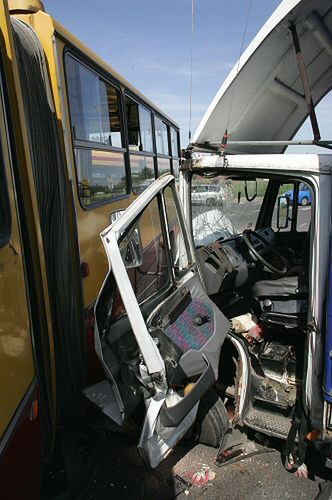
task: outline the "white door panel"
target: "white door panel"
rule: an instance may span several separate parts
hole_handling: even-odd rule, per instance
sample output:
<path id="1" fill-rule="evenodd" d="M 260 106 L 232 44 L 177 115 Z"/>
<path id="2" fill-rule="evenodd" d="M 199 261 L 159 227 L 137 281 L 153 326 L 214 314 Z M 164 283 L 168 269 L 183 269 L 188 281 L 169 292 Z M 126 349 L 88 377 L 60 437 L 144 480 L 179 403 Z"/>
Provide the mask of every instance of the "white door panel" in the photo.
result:
<path id="1" fill-rule="evenodd" d="M 139 446 L 140 452 L 151 467 L 156 467 L 194 423 L 200 399 L 216 380 L 218 375 L 220 349 L 231 324 L 207 296 L 201 283 L 194 260 L 192 245 L 182 217 L 182 210 L 177 199 L 173 176 L 167 175 L 151 184 L 116 221 L 101 234 L 109 262 L 109 271 L 97 301 L 95 339 L 96 350 L 112 390 L 103 383 L 85 390 L 85 394 L 116 422 L 120 423 L 144 400 L 146 410 Z"/>

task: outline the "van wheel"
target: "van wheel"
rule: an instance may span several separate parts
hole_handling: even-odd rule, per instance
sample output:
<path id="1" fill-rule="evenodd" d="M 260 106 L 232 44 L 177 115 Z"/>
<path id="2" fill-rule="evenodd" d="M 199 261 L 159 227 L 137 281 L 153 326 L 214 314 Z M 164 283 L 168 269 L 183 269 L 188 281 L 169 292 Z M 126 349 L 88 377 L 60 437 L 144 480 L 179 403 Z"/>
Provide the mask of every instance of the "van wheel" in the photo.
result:
<path id="1" fill-rule="evenodd" d="M 219 446 L 224 435 L 230 425 L 226 408 L 222 400 L 214 389 L 212 387 L 203 397 L 200 402 L 196 420 L 198 429 L 197 436 L 198 441 L 203 444 L 214 447 L 218 447 Z"/>
<path id="2" fill-rule="evenodd" d="M 215 204 L 215 200 L 212 198 L 207 199 L 207 203 L 206 201 L 207 206 L 213 206 Z"/>
<path id="3" fill-rule="evenodd" d="M 304 196 L 301 201 L 301 206 L 307 206 L 309 201 L 307 197 Z"/>

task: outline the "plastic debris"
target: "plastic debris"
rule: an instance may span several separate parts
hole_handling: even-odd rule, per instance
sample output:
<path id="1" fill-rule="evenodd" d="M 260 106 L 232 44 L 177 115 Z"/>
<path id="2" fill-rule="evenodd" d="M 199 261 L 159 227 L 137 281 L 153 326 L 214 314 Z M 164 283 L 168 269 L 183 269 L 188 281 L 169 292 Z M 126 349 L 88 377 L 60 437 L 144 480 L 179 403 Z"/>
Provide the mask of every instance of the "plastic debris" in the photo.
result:
<path id="1" fill-rule="evenodd" d="M 202 468 L 192 475 L 192 483 L 196 485 L 203 485 L 212 480 L 215 478 L 215 472 L 214 472 L 207 466 L 202 466 Z"/>
<path id="2" fill-rule="evenodd" d="M 251 329 L 256 326 L 256 321 L 255 323 L 254 318 L 251 313 L 247 313 L 236 317 L 232 317 L 231 321 L 234 332 L 239 334 L 247 332 Z"/>

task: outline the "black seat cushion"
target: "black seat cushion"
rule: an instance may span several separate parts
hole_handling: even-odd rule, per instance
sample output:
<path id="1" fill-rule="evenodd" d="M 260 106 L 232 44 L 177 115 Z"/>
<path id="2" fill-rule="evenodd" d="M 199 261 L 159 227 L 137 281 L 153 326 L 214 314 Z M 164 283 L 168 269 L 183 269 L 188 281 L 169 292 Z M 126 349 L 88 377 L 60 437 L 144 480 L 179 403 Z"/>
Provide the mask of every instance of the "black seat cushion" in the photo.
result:
<path id="1" fill-rule="evenodd" d="M 300 321 L 301 315 L 305 310 L 307 302 L 307 281 L 305 277 L 301 276 L 287 276 L 273 280 L 263 280 L 256 282 L 252 289 L 252 293 L 256 300 L 260 306 L 260 317 L 263 322 L 282 325 L 286 328 L 294 328 L 300 326 Z M 265 302 L 265 299 L 270 299 L 268 306 Z"/>
<path id="2" fill-rule="evenodd" d="M 272 299 L 274 297 L 282 297 L 297 296 L 295 297 L 306 295 L 308 291 L 307 288 L 307 281 L 306 277 L 302 276 L 286 276 L 273 280 L 263 280 L 256 282 L 252 289 L 252 295 L 255 297 L 262 298 L 264 297 Z"/>

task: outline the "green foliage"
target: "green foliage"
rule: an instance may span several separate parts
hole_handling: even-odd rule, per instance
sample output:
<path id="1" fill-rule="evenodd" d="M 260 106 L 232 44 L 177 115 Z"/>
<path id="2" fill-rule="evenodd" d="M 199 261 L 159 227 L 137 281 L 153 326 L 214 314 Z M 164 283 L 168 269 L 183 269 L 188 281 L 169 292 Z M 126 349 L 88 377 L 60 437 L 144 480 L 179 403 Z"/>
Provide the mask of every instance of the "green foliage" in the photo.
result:
<path id="1" fill-rule="evenodd" d="M 154 177 L 154 173 L 153 173 L 152 169 L 149 168 L 145 166 L 139 173 L 138 175 L 138 179 L 141 180 L 146 180 L 150 179 Z"/>

